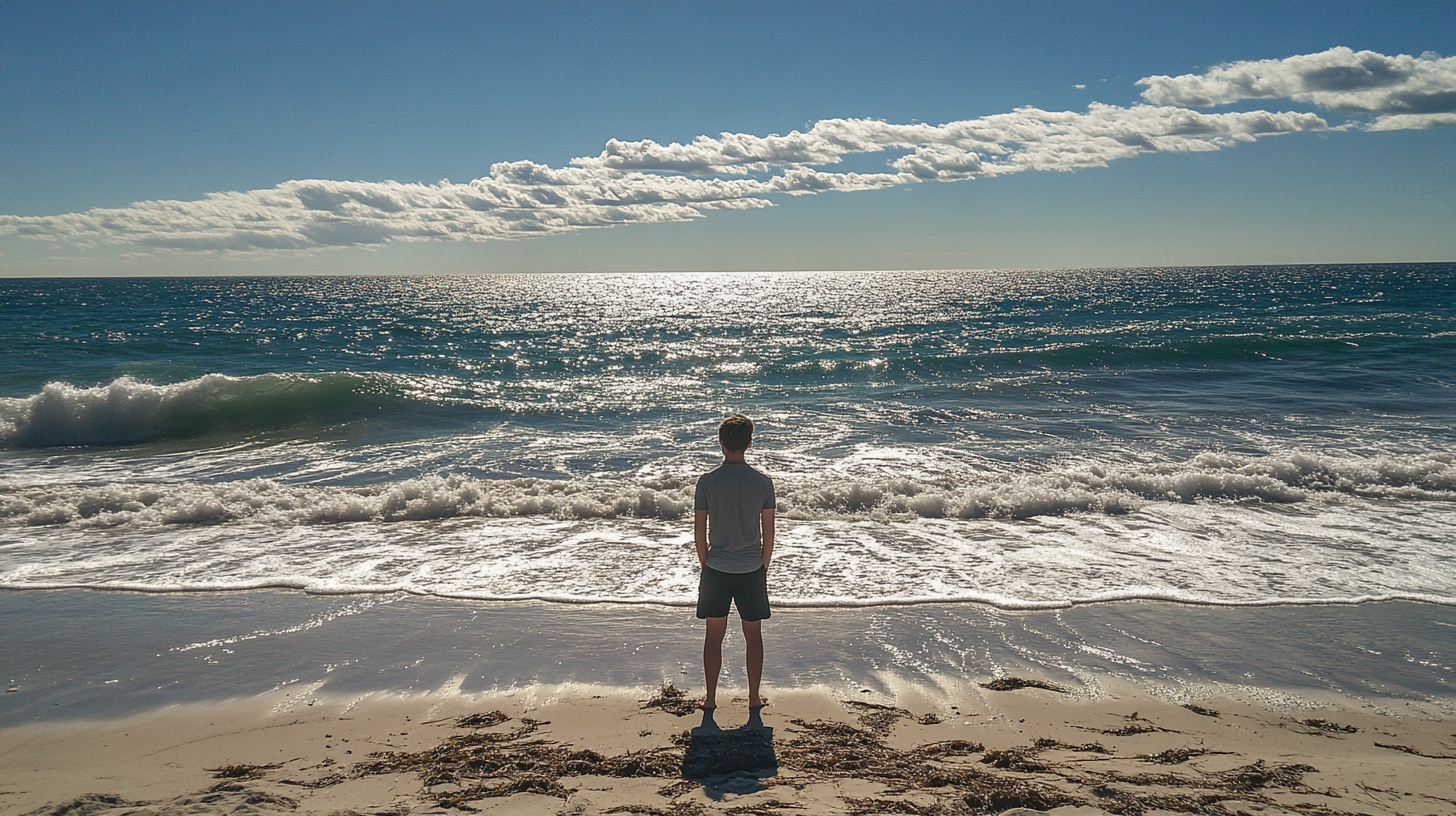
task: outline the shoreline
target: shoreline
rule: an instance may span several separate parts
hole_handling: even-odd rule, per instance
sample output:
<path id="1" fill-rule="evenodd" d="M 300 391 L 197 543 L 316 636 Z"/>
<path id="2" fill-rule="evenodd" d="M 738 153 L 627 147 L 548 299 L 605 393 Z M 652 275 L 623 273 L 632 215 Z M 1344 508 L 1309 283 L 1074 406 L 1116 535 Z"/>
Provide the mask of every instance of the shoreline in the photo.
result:
<path id="1" fill-rule="evenodd" d="M 825 601 L 773 600 L 773 608 L 812 611 L 861 610 L 898 607 L 983 606 L 1005 613 L 1048 612 L 1119 603 L 1151 603 L 1198 608 L 1254 609 L 1287 607 L 1352 606 L 1397 602 L 1456 608 L 1456 599 L 1419 593 L 1400 593 L 1343 598 L 1293 597 L 1251 601 L 1217 601 L 1167 594 L 1127 592 L 1072 600 L 1007 602 L 996 596 L 973 595 L 946 597 L 887 597 Z M 569 607 L 648 607 L 666 609 L 695 609 L 696 599 L 583 597 L 542 593 L 514 595 L 457 594 L 389 588 L 381 589 L 366 588 L 327 590 L 283 583 L 236 586 L 164 587 L 72 584 L 0 586 L 0 593 L 90 592 L 141 595 L 218 595 L 260 593 L 295 593 L 316 598 L 378 598 L 407 597 L 441 602 L 527 604 Z"/>
<path id="2" fill-rule="evenodd" d="M 694 682 L 700 673 L 701 626 L 690 609 L 630 605 L 598 606 L 456 601 L 410 596 L 312 596 L 296 591 L 160 594 L 57 590 L 0 593 L 0 619 L 7 625 L 6 648 L 0 651 L 0 727 L 40 721 L 115 718 L 174 704 L 251 697 L 287 686 L 316 684 L 333 696 L 385 691 L 406 693 L 443 688 L 458 676 L 462 693 L 482 693 L 535 685 L 579 684 L 643 688 Z M 845 695 L 866 687 L 889 696 L 898 686 L 932 686 L 949 698 L 978 681 L 1005 675 L 1041 676 L 1069 688 L 1076 697 L 1098 697 L 1105 679 L 1132 684 L 1168 702 L 1181 704 L 1223 694 L 1266 704 L 1286 696 L 1299 705 L 1320 705 L 1325 698 L 1392 714 L 1411 703 L 1456 718 L 1456 607 L 1389 601 L 1369 604 L 1277 607 L 1204 607 L 1155 602 L 1120 602 L 1053 610 L 1007 611 L 974 604 L 846 609 L 778 609 L 764 628 L 768 646 L 765 682 L 785 688 L 827 687 Z M 731 624 L 725 655 L 742 648 L 736 626 Z"/>

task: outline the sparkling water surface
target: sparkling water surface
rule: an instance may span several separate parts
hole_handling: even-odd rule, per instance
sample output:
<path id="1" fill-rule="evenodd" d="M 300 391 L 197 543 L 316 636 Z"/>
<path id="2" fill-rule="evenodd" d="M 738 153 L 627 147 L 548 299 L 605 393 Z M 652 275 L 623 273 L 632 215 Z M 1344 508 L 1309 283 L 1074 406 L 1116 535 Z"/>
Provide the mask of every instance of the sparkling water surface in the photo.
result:
<path id="1" fill-rule="evenodd" d="M 725 412 L 745 411 L 759 424 L 750 460 L 777 480 L 781 523 L 773 593 L 783 606 L 847 606 L 967 601 L 1024 609 L 1130 597 L 1236 605 L 1401 598 L 1456 605 L 1456 265 L 1418 265 L 930 272 L 0 281 L 0 588 L 94 587 L 157 591 L 290 587 L 316 592 L 410 593 L 469 598 L 686 604 L 697 583 L 687 520 L 694 477 L 715 465 L 714 430 Z"/>

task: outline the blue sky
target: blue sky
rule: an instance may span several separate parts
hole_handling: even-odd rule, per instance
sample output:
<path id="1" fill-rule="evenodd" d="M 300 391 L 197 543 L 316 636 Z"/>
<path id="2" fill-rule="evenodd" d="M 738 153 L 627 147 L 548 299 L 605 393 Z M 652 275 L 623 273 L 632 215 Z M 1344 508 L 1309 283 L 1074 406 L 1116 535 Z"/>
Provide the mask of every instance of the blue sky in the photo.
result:
<path id="1" fill-rule="evenodd" d="M 0 275 L 379 273 L 1036 267 L 1456 260 L 1456 62 L 1456 14 L 1452 3 L 719 2 L 349 3 L 316 2 L 0 3 Z M 1321 85 L 1343 62 L 1413 70 L 1399 94 Z M 1278 86 L 1287 90 L 1200 98 L 1211 82 L 1221 89 Z M 1161 88 L 1138 80 L 1174 77 Z"/>

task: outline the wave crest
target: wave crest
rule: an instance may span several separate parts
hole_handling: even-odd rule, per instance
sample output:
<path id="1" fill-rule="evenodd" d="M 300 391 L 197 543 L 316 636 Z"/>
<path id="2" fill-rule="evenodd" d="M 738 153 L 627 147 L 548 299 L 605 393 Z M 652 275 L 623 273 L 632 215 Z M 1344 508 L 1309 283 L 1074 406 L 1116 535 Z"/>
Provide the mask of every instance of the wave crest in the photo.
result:
<path id="1" fill-rule="evenodd" d="M 344 417 L 391 401 L 393 388 L 375 376 L 342 373 L 310 375 L 267 374 L 242 378 L 213 374 L 171 385 L 153 385 L 125 376 L 104 385 L 86 388 L 53 381 L 39 393 L 25 398 L 0 398 L 0 446 L 14 448 L 129 444 L 164 439 L 187 439 L 223 433 L 255 432 Z"/>
<path id="2" fill-rule="evenodd" d="M 1321 494 L 1456 502 L 1456 456 L 1442 453 L 1365 459 L 1326 457 L 1298 453 L 1252 459 L 1209 453 L 1179 464 L 1114 468 L 1093 465 L 1040 474 L 968 474 L 957 480 L 779 478 L 779 516 L 801 520 L 890 517 L 1019 519 L 1080 513 L 1121 515 L 1153 502 L 1220 501 L 1294 503 Z M 210 524 L 249 521 L 290 526 L 360 522 L 392 522 L 471 517 L 544 516 L 563 519 L 633 518 L 671 520 L 685 516 L 692 506 L 695 476 L 675 476 L 647 479 L 479 479 L 462 475 L 420 477 L 378 485 L 351 487 L 285 484 L 262 478 L 218 484 L 0 485 L 0 522 L 32 526 L 59 525 L 98 527 Z"/>

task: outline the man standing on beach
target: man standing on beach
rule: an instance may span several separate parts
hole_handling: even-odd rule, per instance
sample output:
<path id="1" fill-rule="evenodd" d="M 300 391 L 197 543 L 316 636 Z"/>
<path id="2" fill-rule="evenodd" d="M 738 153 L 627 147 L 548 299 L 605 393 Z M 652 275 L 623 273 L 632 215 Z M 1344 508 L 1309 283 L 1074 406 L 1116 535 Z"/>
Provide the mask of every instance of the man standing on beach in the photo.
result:
<path id="1" fill-rule="evenodd" d="M 745 416 L 738 414 L 727 417 L 719 427 L 719 442 L 725 460 L 718 468 L 698 478 L 695 494 L 694 540 L 701 570 L 696 616 L 707 621 L 703 654 L 706 688 L 702 708 L 715 709 L 717 685 L 722 665 L 722 644 L 726 633 L 730 602 L 737 607 L 746 643 L 750 709 L 765 705 L 760 693 L 764 653 L 760 623 L 771 616 L 765 577 L 773 555 L 775 496 L 772 479 L 745 463 L 745 451 L 751 446 L 753 423 Z"/>

